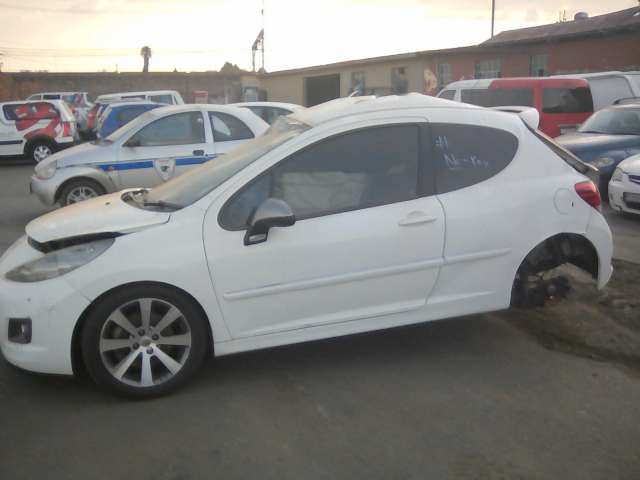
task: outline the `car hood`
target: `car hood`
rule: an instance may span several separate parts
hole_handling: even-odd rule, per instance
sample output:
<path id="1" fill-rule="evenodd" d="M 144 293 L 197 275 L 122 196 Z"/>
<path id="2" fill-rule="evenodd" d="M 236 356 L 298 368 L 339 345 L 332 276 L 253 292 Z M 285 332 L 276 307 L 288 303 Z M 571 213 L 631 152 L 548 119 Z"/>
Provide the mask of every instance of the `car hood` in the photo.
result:
<path id="1" fill-rule="evenodd" d="M 621 162 L 618 166 L 619 168 L 628 174 L 635 175 L 640 175 L 640 154 L 629 157 Z"/>
<path id="2" fill-rule="evenodd" d="M 640 145 L 640 136 L 632 135 L 617 135 L 574 132 L 567 134 L 556 137 L 555 141 L 575 154 L 580 152 L 605 150 L 623 148 Z"/>
<path id="3" fill-rule="evenodd" d="M 51 163 L 57 163 L 58 168 L 63 167 L 95 163 L 113 160 L 114 151 L 111 144 L 89 143 L 84 143 L 58 152 L 44 160 L 41 164 L 45 166 Z"/>
<path id="4" fill-rule="evenodd" d="M 170 213 L 139 209 L 122 201 L 122 191 L 111 194 L 92 199 L 65 207 L 46 214 L 28 223 L 26 227 L 26 232 L 29 237 L 39 243 L 43 243 L 85 236 L 90 236 L 103 234 L 120 234 L 129 233 L 168 222 L 170 218 Z"/>

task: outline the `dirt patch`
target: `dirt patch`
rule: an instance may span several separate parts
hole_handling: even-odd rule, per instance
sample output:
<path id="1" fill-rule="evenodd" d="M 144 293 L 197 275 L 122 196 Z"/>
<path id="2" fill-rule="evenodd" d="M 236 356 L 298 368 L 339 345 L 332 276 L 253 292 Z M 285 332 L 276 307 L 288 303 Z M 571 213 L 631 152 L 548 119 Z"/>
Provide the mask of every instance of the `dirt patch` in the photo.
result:
<path id="1" fill-rule="evenodd" d="M 620 260 L 613 260 L 614 272 L 611 280 L 604 291 L 598 291 L 591 277 L 578 269 L 570 267 L 562 267 L 561 273 L 570 279 L 571 289 L 566 298 L 551 298 L 544 307 L 532 309 L 513 309 L 502 314 L 506 320 L 533 335 L 546 347 L 592 358 L 619 362 L 640 370 L 640 265 Z"/>

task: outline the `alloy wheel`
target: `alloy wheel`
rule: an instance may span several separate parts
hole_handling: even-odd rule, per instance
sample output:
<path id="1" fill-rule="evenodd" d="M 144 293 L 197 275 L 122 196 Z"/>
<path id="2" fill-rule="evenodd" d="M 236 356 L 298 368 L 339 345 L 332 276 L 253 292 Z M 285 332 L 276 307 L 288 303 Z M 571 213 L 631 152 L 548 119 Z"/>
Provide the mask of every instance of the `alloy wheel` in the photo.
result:
<path id="1" fill-rule="evenodd" d="M 66 204 L 71 204 L 81 202 L 99 196 L 97 191 L 93 187 L 81 185 L 74 188 L 67 194 Z"/>
<path id="2" fill-rule="evenodd" d="M 48 157 L 53 153 L 51 147 L 47 146 L 49 145 L 40 144 L 35 147 L 33 151 L 33 157 L 35 161 L 39 163 Z"/>
<path id="3" fill-rule="evenodd" d="M 167 301 L 154 298 L 142 298 L 121 305 L 112 312 L 102 327 L 99 339 L 99 350 L 101 359 L 106 370 L 118 381 L 133 387 L 152 387 L 170 380 L 183 368 L 188 359 L 192 344 L 192 334 L 184 315 L 176 306 Z"/>

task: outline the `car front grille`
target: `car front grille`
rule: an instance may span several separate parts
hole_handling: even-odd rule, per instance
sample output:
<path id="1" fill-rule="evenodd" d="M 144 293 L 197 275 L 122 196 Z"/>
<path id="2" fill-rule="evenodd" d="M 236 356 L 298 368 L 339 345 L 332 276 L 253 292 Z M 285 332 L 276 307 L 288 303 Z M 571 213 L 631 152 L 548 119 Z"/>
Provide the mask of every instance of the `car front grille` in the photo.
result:
<path id="1" fill-rule="evenodd" d="M 630 181 L 637 184 L 640 184 L 640 175 L 628 175 Z"/>

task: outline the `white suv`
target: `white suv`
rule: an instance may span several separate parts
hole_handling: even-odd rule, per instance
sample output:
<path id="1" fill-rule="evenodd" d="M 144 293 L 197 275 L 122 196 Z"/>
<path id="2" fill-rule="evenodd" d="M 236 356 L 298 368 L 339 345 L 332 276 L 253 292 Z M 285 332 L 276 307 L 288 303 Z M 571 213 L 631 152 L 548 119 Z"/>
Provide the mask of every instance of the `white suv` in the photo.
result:
<path id="1" fill-rule="evenodd" d="M 17 101 L 0 103 L 0 156 L 6 156 L 27 155 L 37 162 L 41 162 L 56 151 L 74 144 L 77 131 L 76 121 L 68 105 L 62 100 L 39 100 L 35 101 Z"/>

